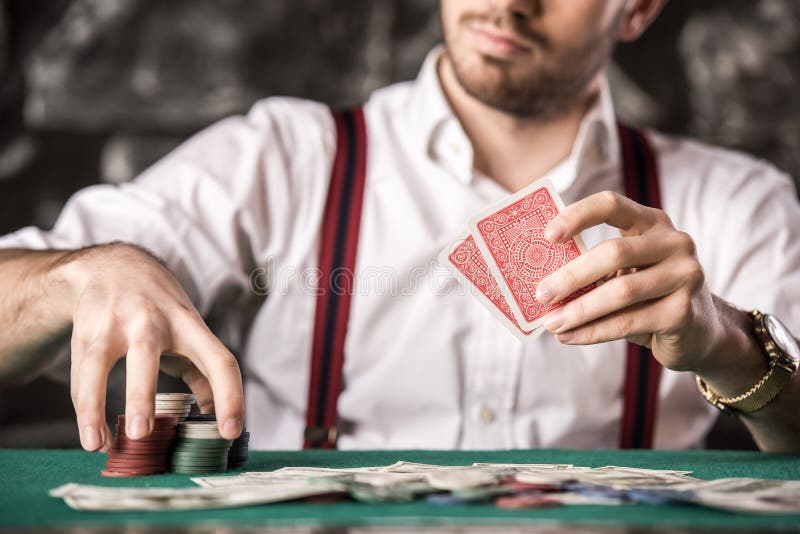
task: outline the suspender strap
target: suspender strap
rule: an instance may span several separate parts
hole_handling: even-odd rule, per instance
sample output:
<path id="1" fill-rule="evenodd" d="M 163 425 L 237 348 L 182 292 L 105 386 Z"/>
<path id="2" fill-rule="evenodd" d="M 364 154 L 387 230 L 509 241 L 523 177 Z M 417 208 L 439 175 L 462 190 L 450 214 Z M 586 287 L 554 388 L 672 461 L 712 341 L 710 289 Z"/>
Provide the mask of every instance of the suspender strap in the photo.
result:
<path id="1" fill-rule="evenodd" d="M 628 342 L 627 347 L 626 374 L 625 378 L 622 423 L 619 445 L 622 449 L 652 447 L 659 385 L 662 367 L 652 354 L 651 349 Z M 647 139 L 640 131 L 618 123 L 617 127 L 621 148 L 624 181 L 626 196 L 639 203 L 654 208 L 661 209 L 658 170 L 654 153 Z"/>
<path id="2" fill-rule="evenodd" d="M 336 154 L 322 224 L 319 264 L 320 273 L 312 345 L 311 377 L 309 385 L 304 448 L 335 448 L 338 436 L 337 421 L 337 403 L 343 380 L 344 346 L 354 281 L 356 254 L 361 216 L 366 169 L 367 144 L 363 109 L 357 108 L 350 111 L 334 112 L 337 138 Z M 620 436 L 620 448 L 650 448 L 652 444 L 661 367 L 647 348 L 628 342 L 622 425 Z M 641 204 L 661 209 L 658 172 L 654 153 L 646 137 L 637 130 L 618 123 L 625 190 L 628 197 Z"/>
<path id="3" fill-rule="evenodd" d="M 343 380 L 344 347 L 354 282 L 355 265 L 366 171 L 366 132 L 363 111 L 360 107 L 352 110 L 332 113 L 336 128 L 337 144 L 327 200 L 322 221 L 319 260 L 320 277 L 318 286 L 312 346 L 311 374 L 309 385 L 304 448 L 335 448 L 338 435 L 337 426 L 337 403 Z"/>

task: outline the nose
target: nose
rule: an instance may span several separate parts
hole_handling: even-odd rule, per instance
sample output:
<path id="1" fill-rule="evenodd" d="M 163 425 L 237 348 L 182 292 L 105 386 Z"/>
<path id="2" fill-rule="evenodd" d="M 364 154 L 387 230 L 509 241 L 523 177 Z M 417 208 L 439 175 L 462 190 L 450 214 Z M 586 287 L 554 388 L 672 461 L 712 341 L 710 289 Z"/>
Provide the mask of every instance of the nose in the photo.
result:
<path id="1" fill-rule="evenodd" d="M 518 16 L 530 17 L 541 14 L 542 9 L 541 0 L 488 0 L 489 5 L 494 9 L 510 12 Z"/>

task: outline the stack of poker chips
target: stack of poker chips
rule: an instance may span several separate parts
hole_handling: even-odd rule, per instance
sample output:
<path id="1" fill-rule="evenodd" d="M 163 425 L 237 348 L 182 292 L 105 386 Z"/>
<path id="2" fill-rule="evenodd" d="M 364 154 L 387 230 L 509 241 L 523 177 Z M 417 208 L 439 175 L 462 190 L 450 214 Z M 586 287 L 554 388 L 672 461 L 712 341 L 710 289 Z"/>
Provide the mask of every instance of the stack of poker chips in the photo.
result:
<path id="1" fill-rule="evenodd" d="M 243 428 L 241 435 L 233 441 L 228 454 L 228 470 L 238 470 L 243 468 L 249 459 L 249 441 L 250 433 Z"/>
<path id="2" fill-rule="evenodd" d="M 133 440 L 125 434 L 125 415 L 118 416 L 115 437 L 108 452 L 108 458 L 106 464 L 106 469 L 101 471 L 102 476 L 113 477 L 126 477 L 150 475 L 168 471 L 170 466 L 172 445 L 175 439 L 178 422 L 178 417 L 170 414 L 160 414 L 155 416 L 153 432 L 145 438 Z"/>
<path id="3" fill-rule="evenodd" d="M 178 424 L 177 437 L 172 452 L 171 464 L 172 472 L 180 474 L 202 474 L 228 471 L 228 452 L 233 440 L 225 439 L 219 434 L 216 421 L 186 421 Z"/>
<path id="4" fill-rule="evenodd" d="M 190 414 L 192 407 L 196 401 L 196 396 L 192 394 L 178 393 L 157 393 L 155 401 L 155 414 L 165 414 L 174 415 L 180 418 L 184 418 Z"/>
<path id="5" fill-rule="evenodd" d="M 228 470 L 239 470 L 245 466 L 249 459 L 249 443 L 250 433 L 244 429 L 238 438 L 234 439 L 230 447 L 228 455 Z M 189 422 L 195 421 L 216 422 L 216 415 L 192 415 L 185 418 L 184 421 Z"/>

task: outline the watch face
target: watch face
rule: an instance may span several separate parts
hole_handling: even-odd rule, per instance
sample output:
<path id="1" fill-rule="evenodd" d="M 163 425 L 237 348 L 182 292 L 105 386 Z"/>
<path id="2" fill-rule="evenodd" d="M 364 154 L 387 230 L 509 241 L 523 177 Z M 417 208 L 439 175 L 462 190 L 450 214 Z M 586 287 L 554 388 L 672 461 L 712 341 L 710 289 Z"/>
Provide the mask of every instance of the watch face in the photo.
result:
<path id="1" fill-rule="evenodd" d="M 768 333 L 780 350 L 797 363 L 800 359 L 800 347 L 797 342 L 787 328 L 776 318 L 768 314 L 764 316 L 764 324 Z"/>

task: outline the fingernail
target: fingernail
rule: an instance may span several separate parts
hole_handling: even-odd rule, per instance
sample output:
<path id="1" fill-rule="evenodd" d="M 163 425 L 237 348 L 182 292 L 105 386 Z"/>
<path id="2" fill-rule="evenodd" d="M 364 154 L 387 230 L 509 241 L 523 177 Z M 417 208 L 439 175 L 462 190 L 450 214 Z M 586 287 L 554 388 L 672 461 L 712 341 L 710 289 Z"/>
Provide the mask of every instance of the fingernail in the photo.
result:
<path id="1" fill-rule="evenodd" d="M 546 319 L 544 325 L 547 330 L 551 332 L 555 332 L 561 327 L 562 327 L 565 321 L 563 315 L 559 312 L 554 312 Z"/>
<path id="2" fill-rule="evenodd" d="M 99 448 L 100 452 L 105 453 L 110 449 L 111 444 L 108 438 L 108 431 L 107 427 L 101 430 L 101 437 L 102 445 L 100 449 Z"/>
<path id="3" fill-rule="evenodd" d="M 562 238 L 565 232 L 564 226 L 561 222 L 557 220 L 552 220 L 549 224 L 545 230 L 545 238 L 552 242 L 556 242 Z"/>
<path id="4" fill-rule="evenodd" d="M 536 299 L 540 302 L 544 304 L 548 303 L 552 299 L 554 295 L 553 288 L 549 284 L 545 283 L 541 283 L 537 286 L 536 293 Z"/>
<path id="5" fill-rule="evenodd" d="M 149 420 L 147 417 L 141 415 L 137 415 L 132 417 L 129 422 L 127 432 L 128 436 L 134 439 L 142 438 L 149 434 L 150 429 Z"/>
<path id="6" fill-rule="evenodd" d="M 99 431 L 94 427 L 90 425 L 85 425 L 80 435 L 81 445 L 85 450 L 92 451 L 97 450 L 101 445 L 101 439 Z"/>
<path id="7" fill-rule="evenodd" d="M 573 332 L 564 332 L 566 333 L 557 334 L 556 336 L 558 341 L 563 343 L 567 343 L 571 341 L 575 337 Z"/>
<path id="8" fill-rule="evenodd" d="M 238 419 L 229 419 L 224 422 L 223 427 L 223 434 L 230 439 L 238 437 L 241 433 L 241 421 Z"/>

